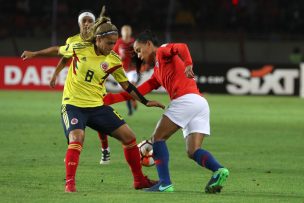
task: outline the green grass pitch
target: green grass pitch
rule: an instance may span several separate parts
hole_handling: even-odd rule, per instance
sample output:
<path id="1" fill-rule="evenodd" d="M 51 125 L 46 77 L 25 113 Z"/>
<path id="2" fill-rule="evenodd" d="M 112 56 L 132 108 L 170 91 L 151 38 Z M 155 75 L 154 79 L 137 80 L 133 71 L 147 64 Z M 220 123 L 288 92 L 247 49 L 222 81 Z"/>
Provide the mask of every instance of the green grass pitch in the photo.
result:
<path id="1" fill-rule="evenodd" d="M 211 109 L 211 128 L 212 136 L 205 140 L 203 147 L 211 152 L 224 165 L 230 169 L 230 175 L 221 194 L 214 195 L 204 194 L 204 187 L 211 175 L 209 171 L 200 167 L 186 156 L 185 145 L 181 132 L 175 133 L 167 143 L 170 151 L 170 161 L 171 177 L 176 191 L 170 194 L 148 193 L 132 189 L 132 177 L 123 155 L 121 144 L 113 138 L 109 138 L 112 155 L 111 163 L 105 166 L 99 165 L 100 151 L 100 145 L 96 132 L 90 129 L 86 130 L 86 138 L 79 165 L 76 179 L 78 192 L 74 194 L 64 194 L 64 185 L 65 169 L 63 161 L 67 147 L 60 119 L 61 92 L 0 91 L 0 134 L 1 138 L 0 157 L 0 202 L 120 202 L 167 202 L 260 202 L 304 202 L 304 100 L 296 97 L 270 97 L 246 96 L 206 95 Z M 149 108 L 140 105 L 138 111 L 131 117 L 127 117 L 125 102 L 113 106 L 124 118 L 137 135 L 138 142 L 150 136 L 163 111 L 161 109 Z M 166 95 L 150 94 L 148 98 L 158 99 L 167 105 L 170 101 Z M 157 175 L 155 167 L 143 168 L 150 178 L 156 179 Z"/>

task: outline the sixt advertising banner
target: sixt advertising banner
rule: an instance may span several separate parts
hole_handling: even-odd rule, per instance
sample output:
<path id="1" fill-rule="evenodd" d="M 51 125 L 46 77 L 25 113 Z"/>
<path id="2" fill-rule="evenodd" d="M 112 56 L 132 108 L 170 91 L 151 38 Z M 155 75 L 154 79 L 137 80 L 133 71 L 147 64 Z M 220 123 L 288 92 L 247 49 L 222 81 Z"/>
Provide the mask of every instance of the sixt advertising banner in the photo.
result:
<path id="1" fill-rule="evenodd" d="M 299 65 L 265 64 L 249 64 L 245 66 L 241 66 L 228 64 L 206 64 L 194 67 L 194 71 L 197 75 L 196 79 L 199 87 L 202 92 L 219 93 L 226 93 L 236 95 L 300 95 L 301 89 L 299 84 L 303 84 L 303 74 Z"/>
<path id="2" fill-rule="evenodd" d="M 218 93 L 226 93 L 234 95 L 299 95 L 304 97 L 304 63 L 300 65 L 268 64 L 250 64 L 243 66 L 228 64 L 203 64 L 194 66 L 194 71 L 196 75 L 196 80 L 201 92 Z M 68 68 L 63 69 L 57 79 L 57 84 L 54 89 L 49 87 L 49 82 L 60 58 L 41 58 L 31 59 L 24 61 L 21 58 L 13 57 L 0 58 L 0 89 L 7 90 L 62 90 L 63 88 Z M 110 77 L 106 84 L 107 90 L 110 92 L 122 91 L 120 85 Z M 141 83 L 148 79 L 153 74 L 153 70 L 143 73 Z M 164 88 L 160 88 L 157 92 L 164 92 Z"/>

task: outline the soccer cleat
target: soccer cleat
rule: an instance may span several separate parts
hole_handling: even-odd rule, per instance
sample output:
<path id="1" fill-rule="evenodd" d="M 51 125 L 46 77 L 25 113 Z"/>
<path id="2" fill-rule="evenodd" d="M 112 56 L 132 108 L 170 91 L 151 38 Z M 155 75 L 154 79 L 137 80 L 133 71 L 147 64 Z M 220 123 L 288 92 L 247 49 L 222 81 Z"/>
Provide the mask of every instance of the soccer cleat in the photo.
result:
<path id="1" fill-rule="evenodd" d="M 75 184 L 66 184 L 65 188 L 65 192 L 68 193 L 76 192 L 76 189 Z"/>
<path id="2" fill-rule="evenodd" d="M 145 177 L 141 180 L 139 181 L 134 181 L 134 187 L 137 191 L 137 189 L 149 188 L 153 186 L 158 183 L 158 181 L 152 180 L 150 180 L 147 176 L 143 176 Z"/>
<path id="3" fill-rule="evenodd" d="M 159 182 L 159 183 L 149 188 L 145 189 L 145 191 L 150 192 L 174 192 L 174 188 L 172 184 L 166 185 L 162 184 L 164 183 Z"/>
<path id="4" fill-rule="evenodd" d="M 110 149 L 109 147 L 106 149 L 101 149 L 101 157 L 100 164 L 109 164 L 110 162 Z"/>
<path id="5" fill-rule="evenodd" d="M 223 188 L 223 184 L 226 180 L 229 175 L 229 170 L 226 168 L 221 168 L 214 172 L 211 178 L 207 184 L 205 188 L 205 192 L 208 193 L 220 193 L 222 188 Z"/>

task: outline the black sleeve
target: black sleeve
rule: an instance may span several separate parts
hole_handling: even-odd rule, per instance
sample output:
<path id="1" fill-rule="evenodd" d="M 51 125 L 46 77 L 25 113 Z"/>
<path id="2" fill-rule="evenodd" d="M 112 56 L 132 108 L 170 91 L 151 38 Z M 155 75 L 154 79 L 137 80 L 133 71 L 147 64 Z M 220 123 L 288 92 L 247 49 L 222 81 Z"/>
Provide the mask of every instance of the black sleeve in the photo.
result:
<path id="1" fill-rule="evenodd" d="M 137 89 L 134 85 L 129 82 L 129 85 L 127 89 L 125 90 L 129 93 L 132 93 L 130 92 L 134 91 L 136 95 L 137 95 L 140 100 L 141 103 L 145 105 L 149 102 L 148 101 Z"/>

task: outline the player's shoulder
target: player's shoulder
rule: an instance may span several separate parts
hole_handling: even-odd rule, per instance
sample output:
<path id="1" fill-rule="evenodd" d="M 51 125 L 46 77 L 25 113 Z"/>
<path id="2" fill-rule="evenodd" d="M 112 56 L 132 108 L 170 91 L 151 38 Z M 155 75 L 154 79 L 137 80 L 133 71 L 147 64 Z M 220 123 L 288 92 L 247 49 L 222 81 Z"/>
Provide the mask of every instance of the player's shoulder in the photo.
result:
<path id="1" fill-rule="evenodd" d="M 121 63 L 121 58 L 120 57 L 116 52 L 112 50 L 109 55 L 109 59 L 114 62 L 117 63 Z"/>
<path id="2" fill-rule="evenodd" d="M 92 43 L 88 42 L 82 42 L 84 41 L 80 42 L 76 42 L 78 41 L 71 43 L 71 45 L 74 50 L 78 49 L 82 49 L 91 48 L 93 46 Z"/>
<path id="3" fill-rule="evenodd" d="M 76 35 L 71 36 L 67 38 L 66 43 L 67 44 L 78 42 L 83 42 L 82 38 L 81 38 L 80 34 L 76 34 Z"/>
<path id="4" fill-rule="evenodd" d="M 171 43 L 165 43 L 167 44 L 162 44 L 157 50 L 157 54 L 158 56 L 162 56 L 166 57 L 171 55 L 171 50 L 173 46 L 173 44 Z"/>

